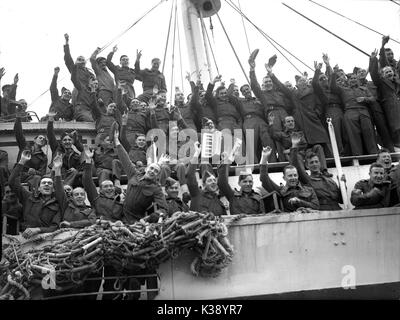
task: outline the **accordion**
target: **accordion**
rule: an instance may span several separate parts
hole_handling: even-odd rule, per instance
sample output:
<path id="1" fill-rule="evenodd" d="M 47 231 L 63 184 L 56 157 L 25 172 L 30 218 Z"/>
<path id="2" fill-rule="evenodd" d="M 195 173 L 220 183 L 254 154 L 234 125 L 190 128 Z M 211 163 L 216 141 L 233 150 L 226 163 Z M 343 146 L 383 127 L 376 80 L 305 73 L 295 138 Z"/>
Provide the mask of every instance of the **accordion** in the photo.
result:
<path id="1" fill-rule="evenodd" d="M 214 155 L 220 155 L 221 151 L 222 132 L 221 134 L 221 132 L 216 130 L 217 131 L 211 132 L 202 132 L 201 143 L 201 154 L 203 158 L 210 158 Z"/>

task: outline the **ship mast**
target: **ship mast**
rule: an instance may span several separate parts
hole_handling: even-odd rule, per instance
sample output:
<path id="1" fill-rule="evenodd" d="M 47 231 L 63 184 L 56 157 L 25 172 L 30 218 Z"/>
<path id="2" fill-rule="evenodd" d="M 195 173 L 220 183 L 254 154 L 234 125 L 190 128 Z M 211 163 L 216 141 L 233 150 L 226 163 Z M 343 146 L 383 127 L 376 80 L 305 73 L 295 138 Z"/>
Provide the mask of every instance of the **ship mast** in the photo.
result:
<path id="1" fill-rule="evenodd" d="M 198 76 L 200 71 L 202 83 L 206 83 L 214 78 L 215 74 L 210 57 L 210 48 L 206 38 L 206 32 L 204 24 L 201 20 L 204 18 L 210 17 L 220 10 L 221 4 L 220 0 L 184 0 L 182 3 L 182 11 L 184 27 L 190 66 L 190 71 L 191 73 L 195 72 Z"/>

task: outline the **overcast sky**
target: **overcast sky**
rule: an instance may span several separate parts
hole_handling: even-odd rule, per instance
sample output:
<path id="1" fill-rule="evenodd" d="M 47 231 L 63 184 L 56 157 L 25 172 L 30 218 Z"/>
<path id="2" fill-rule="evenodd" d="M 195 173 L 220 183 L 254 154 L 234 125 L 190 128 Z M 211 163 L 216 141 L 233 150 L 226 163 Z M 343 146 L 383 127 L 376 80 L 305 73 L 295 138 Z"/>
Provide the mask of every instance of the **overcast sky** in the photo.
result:
<path id="1" fill-rule="evenodd" d="M 108 1 L 100 0 L 72 0 L 66 1 L 34 0 L 18 0 L 8 1 L 0 0 L 1 17 L 0 22 L 0 66 L 5 67 L 7 72 L 2 80 L 2 84 L 11 83 L 15 73 L 19 73 L 20 80 L 17 93 L 17 99 L 25 98 L 30 105 L 28 109 L 36 111 L 40 117 L 46 114 L 50 105 L 50 93 L 48 92 L 34 102 L 50 85 L 54 67 L 61 67 L 59 88 L 65 86 L 72 89 L 69 73 L 65 66 L 63 58 L 64 33 L 69 33 L 71 52 L 74 60 L 79 55 L 84 55 L 87 59 L 97 46 L 102 47 L 129 26 L 159 1 L 119 0 Z M 332 65 L 337 63 L 349 73 L 354 66 L 367 67 L 369 58 L 297 15 L 280 3 L 286 3 L 368 53 L 380 47 L 381 36 L 325 10 L 306 0 L 240 0 L 242 11 L 270 36 L 311 67 L 316 59 L 321 60 L 322 51 L 330 55 Z M 163 3 L 103 52 L 99 56 L 106 56 L 115 43 L 120 48 L 113 61 L 118 64 L 120 54 L 128 54 L 133 68 L 137 48 L 142 50 L 142 68 L 148 67 L 153 56 L 163 59 L 172 0 Z M 400 7 L 388 0 L 343 0 L 337 1 L 315 0 L 322 4 L 378 31 L 400 40 Z M 294 76 L 297 72 L 251 25 L 245 22 L 251 49 L 259 48 L 260 52 L 257 61 L 257 73 L 260 80 L 265 71 L 263 66 L 268 57 L 276 53 L 279 57 L 274 72 L 282 80 L 294 81 Z M 245 79 L 224 34 L 217 18 L 213 16 L 212 21 L 218 68 L 226 81 L 234 77 L 240 85 L 245 83 Z M 249 52 L 246 42 L 241 17 L 222 0 L 222 6 L 219 13 L 241 61 L 247 73 Z M 181 85 L 181 63 L 183 74 L 189 69 L 181 12 L 178 16 L 182 53 L 182 64 L 179 58 L 178 40 L 175 52 L 175 74 L 173 87 Z M 165 74 L 168 88 L 171 89 L 171 47 L 166 58 Z M 400 45 L 391 41 L 388 45 L 394 50 L 396 60 L 400 55 Z M 312 72 L 288 55 L 287 56 L 300 70 Z M 136 82 L 137 92 L 141 92 L 141 82 Z M 185 94 L 189 94 L 189 87 L 184 85 Z M 209 29 L 210 21 L 206 18 L 205 24 Z M 183 0 L 178 0 L 178 9 Z"/>

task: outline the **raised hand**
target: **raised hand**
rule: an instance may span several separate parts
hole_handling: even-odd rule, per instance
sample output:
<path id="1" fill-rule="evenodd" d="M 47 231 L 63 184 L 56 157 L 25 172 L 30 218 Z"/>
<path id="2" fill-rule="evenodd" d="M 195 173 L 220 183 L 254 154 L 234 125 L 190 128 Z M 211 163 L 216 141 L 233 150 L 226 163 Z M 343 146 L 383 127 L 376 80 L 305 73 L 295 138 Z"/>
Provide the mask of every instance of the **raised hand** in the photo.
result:
<path id="1" fill-rule="evenodd" d="M 271 66 L 268 66 L 270 65 L 266 63 L 265 66 L 266 70 L 268 74 L 268 75 L 272 74 L 272 70 Z"/>
<path id="2" fill-rule="evenodd" d="M 65 38 L 67 45 L 69 41 L 69 35 L 66 33 L 65 32 L 64 37 Z"/>
<path id="3" fill-rule="evenodd" d="M 56 170 L 61 169 L 61 168 L 63 164 L 63 158 L 62 154 L 57 154 L 54 159 L 53 162 L 53 169 Z"/>
<path id="4" fill-rule="evenodd" d="M 85 160 L 89 160 L 93 158 L 94 153 L 86 143 L 84 146 L 84 156 Z"/>
<path id="5" fill-rule="evenodd" d="M 269 58 L 268 62 L 268 66 L 270 66 L 272 68 L 276 63 L 277 59 L 277 55 L 275 53 L 273 56 Z"/>
<path id="6" fill-rule="evenodd" d="M 139 60 L 141 59 L 142 53 L 141 54 L 142 50 L 136 50 L 136 59 Z"/>
<path id="7" fill-rule="evenodd" d="M 331 64 L 330 63 L 330 60 L 328 56 L 329 55 L 325 53 L 324 52 L 322 56 L 323 62 L 327 65 Z"/>
<path id="8" fill-rule="evenodd" d="M 161 165 L 168 164 L 170 161 L 170 157 L 168 155 L 162 154 L 159 159 L 158 163 Z"/>
<path id="9" fill-rule="evenodd" d="M 4 76 L 6 72 L 4 67 L 0 68 L 0 79 Z"/>
<path id="10" fill-rule="evenodd" d="M 318 63 L 317 61 L 314 61 L 314 68 L 315 70 L 319 70 L 319 72 L 322 68 L 322 63 Z"/>
<path id="11" fill-rule="evenodd" d="M 118 48 L 117 45 L 115 45 L 112 50 L 113 53 L 117 52 Z"/>
<path id="12" fill-rule="evenodd" d="M 301 136 L 299 134 L 295 133 L 294 132 L 291 136 L 292 147 L 298 147 L 299 143 L 300 145 L 301 140 Z"/>
<path id="13" fill-rule="evenodd" d="M 214 84 L 218 82 L 221 81 L 222 77 L 222 75 L 218 75 L 214 78 L 213 83 Z"/>
<path id="14" fill-rule="evenodd" d="M 116 146 L 120 144 L 119 135 L 119 130 L 115 130 L 114 133 L 114 142 Z"/>
<path id="15" fill-rule="evenodd" d="M 127 125 L 128 119 L 128 112 L 124 112 L 122 116 L 122 125 Z"/>
<path id="16" fill-rule="evenodd" d="M 268 159 L 270 156 L 272 152 L 272 148 L 270 146 L 266 146 L 265 148 L 264 146 L 262 151 L 261 158 L 263 159 Z"/>
<path id="17" fill-rule="evenodd" d="M 186 79 L 189 83 L 191 80 L 191 76 L 190 72 L 186 72 L 185 80 Z"/>
<path id="18" fill-rule="evenodd" d="M 18 72 L 14 77 L 14 84 L 17 85 L 17 84 L 19 80 Z"/>
<path id="19" fill-rule="evenodd" d="M 374 59 L 377 58 L 378 52 L 377 48 L 376 50 L 375 48 L 374 50 L 371 54 L 370 59 Z"/>
<path id="20" fill-rule="evenodd" d="M 389 35 L 385 36 L 383 36 L 382 39 L 382 46 L 383 46 L 388 43 L 390 39 Z"/>
<path id="21" fill-rule="evenodd" d="M 269 125 L 273 125 L 274 124 L 274 120 L 275 118 L 274 114 L 270 113 L 268 115 L 268 121 Z"/>
<path id="22" fill-rule="evenodd" d="M 30 160 L 31 158 L 31 151 L 27 150 L 24 150 L 21 155 L 20 162 L 24 164 Z"/>
<path id="23" fill-rule="evenodd" d="M 201 153 L 201 145 L 197 140 L 194 144 L 194 150 L 195 148 L 194 157 L 198 157 Z"/>
<path id="24" fill-rule="evenodd" d="M 40 228 L 26 228 L 24 232 L 22 233 L 22 237 L 25 237 L 23 238 L 28 239 L 35 235 L 40 233 L 41 232 Z"/>
<path id="25" fill-rule="evenodd" d="M 54 74 L 57 75 L 59 74 L 60 70 L 60 68 L 59 67 L 55 67 L 54 70 Z"/>

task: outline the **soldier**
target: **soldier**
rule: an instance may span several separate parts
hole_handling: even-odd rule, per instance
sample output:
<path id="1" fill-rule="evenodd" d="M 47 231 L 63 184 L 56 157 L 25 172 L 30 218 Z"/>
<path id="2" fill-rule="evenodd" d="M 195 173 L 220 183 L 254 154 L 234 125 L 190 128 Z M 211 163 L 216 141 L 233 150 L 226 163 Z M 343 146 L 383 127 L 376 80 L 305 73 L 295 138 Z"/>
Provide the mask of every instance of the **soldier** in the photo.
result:
<path id="1" fill-rule="evenodd" d="M 140 219 L 146 216 L 146 211 L 152 203 L 155 203 L 156 209 L 154 219 L 158 219 L 158 215 L 161 213 L 166 214 L 168 209 L 165 198 L 160 185 L 157 181 L 160 171 L 160 167 L 158 164 L 154 163 L 149 164 L 143 176 L 139 178 L 135 165 L 130 160 L 128 154 L 120 142 L 118 131 L 114 131 L 114 142 L 117 150 L 118 156 L 122 164 L 122 166 L 128 177 L 128 183 L 126 197 L 123 209 L 124 220 L 129 224 L 131 224 Z"/>
<path id="2" fill-rule="evenodd" d="M 342 210 L 339 204 L 343 202 L 340 190 L 338 186 L 334 180 L 326 175 L 326 173 L 321 170 L 321 162 L 317 154 L 311 152 L 306 154 L 305 159 L 307 168 L 311 171 L 309 176 L 305 170 L 304 165 L 301 161 L 298 155 L 298 149 L 301 139 L 297 136 L 292 136 L 292 146 L 290 154 L 290 164 L 292 165 L 297 169 L 299 180 L 302 184 L 311 186 L 317 195 L 321 211 Z M 344 177 L 340 178 L 344 180 Z"/>
<path id="3" fill-rule="evenodd" d="M 60 227 L 83 228 L 92 224 L 96 223 L 96 217 L 94 209 L 86 206 L 85 202 L 86 198 L 86 194 L 84 189 L 80 187 L 73 189 L 71 198 L 68 198 L 64 190 L 63 185 L 61 179 L 61 168 L 63 164 L 61 154 L 55 157 L 53 164 L 53 169 L 55 173 L 55 191 L 57 200 L 61 208 L 62 214 L 62 222 L 60 223 Z"/>
<path id="4" fill-rule="evenodd" d="M 202 212 L 203 211 L 212 212 L 215 216 L 226 215 L 226 210 L 224 205 L 221 201 L 218 192 L 218 188 L 217 179 L 211 172 L 207 171 L 204 173 L 202 178 L 203 184 L 203 190 L 200 190 L 195 176 L 195 172 L 200 154 L 201 154 L 201 148 L 199 142 L 196 142 L 194 146 L 195 147 L 195 151 L 188 168 L 187 177 L 187 183 L 191 198 L 190 210 Z"/>
<path id="5" fill-rule="evenodd" d="M 379 150 L 376 162 L 377 163 L 382 165 L 385 171 L 384 178 L 385 181 L 391 181 L 390 196 L 390 206 L 396 206 L 400 201 L 400 183 L 399 185 L 400 177 L 400 166 L 399 164 L 395 166 L 392 163 L 392 159 L 388 149 L 384 149 Z"/>
<path id="6" fill-rule="evenodd" d="M 221 194 L 225 196 L 229 202 L 230 206 L 230 215 L 243 214 L 260 214 L 265 213 L 264 204 L 262 199 L 260 195 L 253 190 L 253 177 L 251 173 L 247 173 L 245 172 L 240 174 L 238 183 L 241 190 L 233 190 L 229 184 L 228 179 L 228 174 L 230 166 L 230 160 L 227 158 L 225 158 L 224 163 L 219 166 L 218 171 L 218 186 L 221 191 Z"/>
<path id="7" fill-rule="evenodd" d="M 284 210 L 288 212 L 295 211 L 301 207 L 319 210 L 319 203 L 318 198 L 313 188 L 308 186 L 303 186 L 299 181 L 297 169 L 291 165 L 286 166 L 283 170 L 283 177 L 286 183 L 286 186 L 279 186 L 274 183 L 268 175 L 268 158 L 272 152 L 272 148 L 268 146 L 262 150 L 260 166 L 260 179 L 262 182 L 262 187 L 269 192 L 277 191 L 280 195 L 282 197 Z"/>
<path id="8" fill-rule="evenodd" d="M 107 59 L 103 57 L 97 57 L 98 53 L 100 52 L 101 48 L 97 48 L 90 57 L 90 61 L 99 83 L 98 97 L 103 101 L 105 106 L 107 106 L 114 101 L 114 96 L 116 88 L 115 83 L 113 78 L 110 74 L 107 69 Z M 106 110 L 102 110 L 103 113 Z"/>
<path id="9" fill-rule="evenodd" d="M 29 238 L 37 234 L 51 232 L 55 231 L 58 227 L 61 220 L 61 212 L 60 207 L 54 195 L 54 191 L 53 180 L 49 177 L 42 177 L 37 192 L 30 192 L 20 185 L 20 175 L 24 166 L 31 158 L 30 151 L 23 151 L 20 159 L 18 163 L 14 168 L 9 179 L 9 184 L 13 192 L 15 192 L 20 200 L 23 207 L 23 224 L 22 228 L 25 230 L 22 235 L 26 238 Z"/>
<path id="10" fill-rule="evenodd" d="M 168 216 L 170 216 L 176 212 L 188 212 L 189 208 L 187 204 L 179 197 L 180 186 L 179 182 L 170 177 L 169 176 L 166 180 L 165 186 L 165 190 L 167 194 L 166 200 L 168 207 Z"/>
<path id="11" fill-rule="evenodd" d="M 361 180 L 356 183 L 351 195 L 351 203 L 355 206 L 355 210 L 359 209 L 382 208 L 390 206 L 390 196 L 391 182 L 384 179 L 385 175 L 385 168 L 380 164 L 374 163 L 370 165 L 369 173 L 370 179 Z"/>
<path id="12" fill-rule="evenodd" d="M 124 88 L 127 92 L 127 94 L 130 99 L 134 99 L 136 96 L 133 84 L 137 78 L 137 74 L 134 69 L 129 67 L 129 57 L 126 55 L 121 55 L 120 60 L 120 66 L 117 66 L 112 63 L 112 59 L 114 54 L 118 49 L 115 45 L 112 50 L 108 55 L 106 61 L 106 65 L 110 71 L 114 74 L 115 82 Z"/>
<path id="13" fill-rule="evenodd" d="M 71 91 L 64 87 L 61 90 L 61 96 L 59 96 L 57 85 L 57 81 L 60 67 L 54 68 L 54 73 L 51 84 L 50 88 L 51 98 L 52 102 L 48 113 L 55 113 L 54 119 L 57 121 L 61 119 L 65 121 L 69 121 L 73 120 L 73 115 L 74 111 L 73 106 L 70 102 L 72 96 Z"/>

